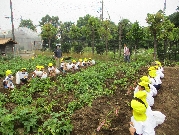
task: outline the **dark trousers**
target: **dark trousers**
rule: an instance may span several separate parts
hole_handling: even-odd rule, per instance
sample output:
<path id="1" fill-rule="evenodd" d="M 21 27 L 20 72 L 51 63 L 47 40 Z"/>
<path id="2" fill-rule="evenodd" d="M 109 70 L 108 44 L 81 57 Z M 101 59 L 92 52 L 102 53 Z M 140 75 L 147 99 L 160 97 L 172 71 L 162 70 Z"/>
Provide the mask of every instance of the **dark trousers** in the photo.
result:
<path id="1" fill-rule="evenodd" d="M 130 55 L 127 55 L 125 56 L 124 57 L 125 62 L 130 62 Z"/>
<path id="2" fill-rule="evenodd" d="M 27 83 L 27 78 L 23 78 L 21 79 L 20 79 L 22 83 L 25 83 L 23 84 Z"/>
<path id="3" fill-rule="evenodd" d="M 158 90 L 160 89 L 160 84 L 156 85 L 152 85 Z"/>

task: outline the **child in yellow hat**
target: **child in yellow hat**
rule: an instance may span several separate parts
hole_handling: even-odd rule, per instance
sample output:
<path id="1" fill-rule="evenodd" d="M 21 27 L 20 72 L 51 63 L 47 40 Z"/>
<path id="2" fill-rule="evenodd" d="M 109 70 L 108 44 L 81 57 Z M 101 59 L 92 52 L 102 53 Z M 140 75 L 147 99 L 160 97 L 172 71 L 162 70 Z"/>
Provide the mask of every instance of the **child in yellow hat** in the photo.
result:
<path id="1" fill-rule="evenodd" d="M 32 77 L 39 77 L 39 79 L 42 75 L 41 66 L 36 66 L 36 68 L 33 73 Z"/>
<path id="2" fill-rule="evenodd" d="M 154 102 L 154 99 L 150 93 L 150 89 L 148 85 L 150 83 L 146 82 L 142 81 L 143 82 L 139 82 L 138 85 L 138 90 L 135 94 L 134 92 L 134 97 L 136 97 L 136 94 L 141 91 L 145 92 L 147 96 L 147 101 L 149 105 L 149 106 L 153 106 Z"/>
<path id="3" fill-rule="evenodd" d="M 7 70 L 6 72 L 6 76 L 4 80 L 3 81 L 3 85 L 5 89 L 14 89 L 14 85 L 13 82 L 12 82 L 14 77 L 12 75 L 12 71 L 11 70 Z"/>
<path id="4" fill-rule="evenodd" d="M 164 121 L 166 116 L 160 112 L 158 111 L 152 111 L 151 107 L 148 105 L 147 99 L 147 95 L 144 91 L 141 91 L 137 92 L 135 96 L 137 96 L 132 100 L 135 100 L 145 105 L 146 109 L 146 116 L 147 116 L 150 123 L 152 124 L 153 128 L 154 128 L 160 124 L 162 124 Z"/>
<path id="5" fill-rule="evenodd" d="M 152 85 L 158 90 L 160 89 L 161 81 L 159 77 L 157 76 L 156 71 L 157 70 L 152 70 L 150 71 L 149 72 L 149 79 Z"/>
<path id="6" fill-rule="evenodd" d="M 21 71 L 17 72 L 19 73 L 20 83 L 22 84 L 26 84 L 28 81 L 28 71 L 27 73 L 26 68 L 21 68 Z"/>
<path id="7" fill-rule="evenodd" d="M 155 65 L 159 67 L 157 68 L 162 72 L 164 72 L 164 68 L 162 66 L 161 62 L 157 61 L 155 61 Z"/>
<path id="8" fill-rule="evenodd" d="M 151 84 L 150 83 L 149 77 L 147 76 L 143 76 L 139 79 L 142 81 L 147 82 L 150 89 L 150 92 L 149 92 L 153 97 L 157 95 L 157 89 Z"/>
<path id="9" fill-rule="evenodd" d="M 42 71 L 41 78 L 42 79 L 48 78 L 47 77 L 47 72 L 45 70 L 44 66 L 40 66 L 40 70 Z"/>
<path id="10" fill-rule="evenodd" d="M 133 116 L 131 118 L 130 126 L 129 130 L 131 134 L 132 135 L 141 135 L 139 134 L 148 135 L 155 135 L 154 127 L 151 122 L 150 118 L 146 115 L 146 112 L 147 108 L 144 102 L 140 100 L 133 99 L 131 102 L 131 107 Z"/>

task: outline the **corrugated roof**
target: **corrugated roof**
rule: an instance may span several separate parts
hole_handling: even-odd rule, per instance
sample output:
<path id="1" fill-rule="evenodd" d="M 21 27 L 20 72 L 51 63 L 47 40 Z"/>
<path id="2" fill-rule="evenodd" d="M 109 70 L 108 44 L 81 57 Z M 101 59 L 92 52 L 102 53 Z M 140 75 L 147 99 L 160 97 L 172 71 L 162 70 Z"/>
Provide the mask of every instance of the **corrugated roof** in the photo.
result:
<path id="1" fill-rule="evenodd" d="M 0 38 L 0 45 L 3 45 L 9 42 L 14 43 L 12 44 L 16 44 L 18 43 L 14 41 L 10 38 L 7 38 L 3 39 L 5 38 Z"/>

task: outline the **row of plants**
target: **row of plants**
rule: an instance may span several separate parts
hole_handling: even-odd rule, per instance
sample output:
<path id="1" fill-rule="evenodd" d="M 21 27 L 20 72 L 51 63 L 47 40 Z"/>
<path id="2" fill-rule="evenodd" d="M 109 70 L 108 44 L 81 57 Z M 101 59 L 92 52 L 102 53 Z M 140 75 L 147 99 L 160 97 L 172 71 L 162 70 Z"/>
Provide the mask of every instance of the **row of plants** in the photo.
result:
<path id="1" fill-rule="evenodd" d="M 93 100 L 101 96 L 106 95 L 106 96 L 111 95 L 120 86 L 124 91 L 132 80 L 136 80 L 136 76 L 139 69 L 152 61 L 150 54 L 143 56 L 141 55 L 137 56 L 141 59 L 133 63 L 132 61 L 130 64 L 124 63 L 119 61 L 99 62 L 94 66 L 89 67 L 78 72 L 74 74 L 68 72 L 66 76 L 62 75 L 58 76 L 57 81 L 54 82 L 49 79 L 50 78 L 44 79 L 35 78 L 31 79 L 29 84 L 21 87 L 17 87 L 9 92 L 4 94 L 0 93 L 0 112 L 1 116 L 0 121 L 1 122 L 0 129 L 0 133 L 5 135 L 22 134 L 27 134 L 31 133 L 41 135 L 39 134 L 52 135 L 50 134 L 57 135 L 61 134 L 65 135 L 69 134 L 73 130 L 73 126 L 70 119 L 75 110 L 79 109 L 87 105 L 91 107 Z M 106 80 L 110 79 L 112 78 L 116 79 L 111 86 L 107 88 Z M 43 64 L 49 60 L 42 58 L 41 61 Z M 119 73 L 121 74 L 121 78 L 117 78 L 115 75 Z"/>
<path id="2" fill-rule="evenodd" d="M 38 65 L 48 66 L 48 63 L 52 62 L 55 60 L 51 58 L 52 57 L 41 55 L 39 55 L 33 59 L 31 59 L 27 60 L 20 57 L 12 57 L 14 58 L 3 60 L 5 59 L 0 59 L 1 66 L 0 67 L 0 77 L 4 77 L 5 75 L 5 71 L 7 70 L 11 70 L 14 74 L 18 71 L 22 69 L 20 68 L 27 68 L 27 71 L 32 71 L 36 69 L 34 68 Z"/>

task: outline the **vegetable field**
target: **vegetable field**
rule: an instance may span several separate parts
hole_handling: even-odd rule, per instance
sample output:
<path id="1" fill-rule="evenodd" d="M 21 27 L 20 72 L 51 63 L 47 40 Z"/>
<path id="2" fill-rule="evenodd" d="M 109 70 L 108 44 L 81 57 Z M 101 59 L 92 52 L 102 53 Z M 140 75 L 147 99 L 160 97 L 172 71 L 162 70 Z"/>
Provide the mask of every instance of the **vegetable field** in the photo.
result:
<path id="1" fill-rule="evenodd" d="M 50 80 L 50 78 L 45 79 L 31 78 L 28 85 L 18 86 L 13 90 L 4 90 L 1 85 L 0 93 L 0 113 L 1 117 L 0 133 L 4 135 L 24 134 L 49 135 L 92 134 L 100 133 L 102 131 L 111 132 L 117 130 L 118 126 L 128 124 L 122 122 L 125 117 L 123 109 L 129 107 L 129 102 L 131 97 L 127 95 L 134 86 L 133 84 L 140 76 L 146 66 L 152 62 L 151 54 L 139 54 L 136 62 L 126 63 L 117 60 L 113 60 L 106 62 L 97 60 L 96 65 L 81 69 L 75 73 L 71 72 L 64 74 L 60 74 L 55 81 Z M 12 70 L 14 74 L 23 67 L 27 68 L 29 72 L 33 71 L 36 65 L 43 65 L 47 67 L 48 63 L 54 61 L 50 57 L 44 56 L 39 56 L 32 60 L 24 60 L 20 58 L 16 58 L 9 60 L 1 60 L 2 65 L 0 68 L 0 76 L 2 81 L 5 71 L 8 69 Z M 89 108 L 98 109 L 101 107 L 96 104 L 96 101 L 101 102 L 107 107 L 105 112 L 105 110 L 98 115 L 88 114 L 88 116 L 83 116 L 83 112 L 86 112 Z M 91 131 L 86 128 L 92 126 L 91 121 L 87 121 L 85 122 L 79 121 L 85 117 L 97 118 L 96 125 L 90 129 L 95 129 Z M 115 97 L 116 92 L 120 93 L 120 100 L 112 103 L 104 100 L 106 98 L 110 99 Z M 125 102 L 125 106 L 120 105 L 121 102 Z M 122 121 L 117 123 L 120 125 L 115 125 L 117 120 Z"/>

